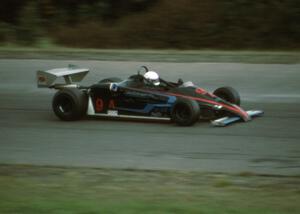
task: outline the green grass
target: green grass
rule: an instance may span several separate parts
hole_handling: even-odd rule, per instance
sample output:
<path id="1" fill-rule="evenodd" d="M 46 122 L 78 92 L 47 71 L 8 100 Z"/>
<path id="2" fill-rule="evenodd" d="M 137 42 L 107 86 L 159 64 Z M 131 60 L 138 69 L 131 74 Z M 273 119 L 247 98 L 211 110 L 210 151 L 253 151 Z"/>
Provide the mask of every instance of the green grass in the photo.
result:
<path id="1" fill-rule="evenodd" d="M 288 177 L 262 176 L 250 174 L 246 176 L 223 174 L 213 174 L 193 172 L 158 171 L 120 170 L 106 169 L 47 167 L 12 165 L 0 165 L 0 213 L 25 213 L 53 213 L 57 214 L 78 213 L 153 213 L 195 213 L 210 214 L 214 213 L 243 214 L 253 213 L 258 214 L 300 213 L 300 177 Z"/>
<path id="2" fill-rule="evenodd" d="M 277 51 L 235 50 L 230 51 L 218 50 L 148 50 L 138 49 L 134 50 L 114 49 L 84 49 L 64 47 L 55 45 L 54 43 L 47 39 L 42 39 L 31 47 L 12 44 L 0 44 L 0 58 L 9 59 L 7 58 L 28 59 L 74 59 L 97 60 L 120 61 L 126 61 L 169 62 L 226 62 L 249 63 L 276 63 L 281 64 L 296 63 L 300 63 L 300 51 Z"/>

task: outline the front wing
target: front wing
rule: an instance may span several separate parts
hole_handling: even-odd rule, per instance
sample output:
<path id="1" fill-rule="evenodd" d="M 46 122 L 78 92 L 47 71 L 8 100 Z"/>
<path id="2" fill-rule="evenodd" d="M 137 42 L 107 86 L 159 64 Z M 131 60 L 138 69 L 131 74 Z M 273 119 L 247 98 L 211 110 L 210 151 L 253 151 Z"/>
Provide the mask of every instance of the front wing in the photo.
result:
<path id="1" fill-rule="evenodd" d="M 215 120 L 211 122 L 213 126 L 219 127 L 223 127 L 228 125 L 242 120 L 242 118 L 238 116 L 235 116 L 231 117 L 225 117 L 218 119 Z M 247 113 L 251 118 L 256 117 L 262 116 L 265 113 L 261 110 L 251 110 L 247 111 Z"/>

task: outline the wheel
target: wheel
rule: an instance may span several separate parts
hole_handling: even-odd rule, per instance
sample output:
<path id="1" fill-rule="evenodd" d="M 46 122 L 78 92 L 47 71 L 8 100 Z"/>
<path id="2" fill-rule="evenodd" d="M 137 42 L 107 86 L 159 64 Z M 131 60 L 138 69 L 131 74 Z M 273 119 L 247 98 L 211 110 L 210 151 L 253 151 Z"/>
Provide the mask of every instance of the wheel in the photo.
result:
<path id="1" fill-rule="evenodd" d="M 52 103 L 52 107 L 54 112 L 56 116 L 62 120 L 67 121 L 73 121 L 82 118 L 85 113 L 87 109 L 87 95 L 82 91 L 78 89 L 63 89 L 58 91 L 54 96 Z"/>
<path id="2" fill-rule="evenodd" d="M 198 103 L 196 101 L 192 100 L 181 99 L 176 102 L 172 110 L 171 114 L 171 118 L 173 122 L 180 126 L 190 126 L 197 122 L 199 120 L 200 112 L 200 107 Z"/>
<path id="3" fill-rule="evenodd" d="M 221 98 L 226 101 L 236 105 L 240 106 L 241 102 L 240 100 L 240 96 L 239 94 L 234 88 L 230 87 L 222 87 L 217 89 L 212 93 L 215 95 Z"/>
<path id="4" fill-rule="evenodd" d="M 122 80 L 122 79 L 115 77 L 110 77 L 112 78 L 107 78 L 100 81 L 98 82 L 101 83 L 106 83 L 121 82 Z"/>

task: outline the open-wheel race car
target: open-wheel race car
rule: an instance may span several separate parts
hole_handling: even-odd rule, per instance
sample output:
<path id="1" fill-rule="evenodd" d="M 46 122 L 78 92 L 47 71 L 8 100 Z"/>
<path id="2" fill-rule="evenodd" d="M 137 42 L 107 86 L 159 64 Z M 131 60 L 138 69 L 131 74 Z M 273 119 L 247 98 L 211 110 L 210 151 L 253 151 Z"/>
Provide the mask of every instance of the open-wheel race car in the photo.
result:
<path id="1" fill-rule="evenodd" d="M 61 68 L 44 71 L 37 71 L 37 79 L 38 87 L 43 87 L 52 88 L 58 90 L 53 98 L 52 105 L 53 110 L 56 116 L 62 120 L 67 121 L 78 120 L 85 116 L 91 116 L 111 118 L 120 118 L 150 120 L 156 120 L 161 121 L 165 120 L 173 122 L 181 126 L 190 126 L 196 123 L 199 119 L 208 120 L 215 126 L 225 126 L 237 121 L 249 121 L 254 117 L 263 115 L 263 111 L 257 110 L 245 111 L 240 106 L 240 97 L 238 92 L 231 87 L 221 87 L 211 93 L 195 85 L 191 82 L 184 82 L 180 79 L 176 82 L 170 82 L 160 78 L 156 72 L 150 71 L 146 66 L 142 66 L 137 73 L 124 80 L 112 77 L 104 79 L 90 86 L 83 86 L 75 83 L 81 81 L 89 71 L 89 69 L 81 68 L 71 65 L 66 68 Z M 60 78 L 64 80 L 64 83 L 54 83 Z"/>

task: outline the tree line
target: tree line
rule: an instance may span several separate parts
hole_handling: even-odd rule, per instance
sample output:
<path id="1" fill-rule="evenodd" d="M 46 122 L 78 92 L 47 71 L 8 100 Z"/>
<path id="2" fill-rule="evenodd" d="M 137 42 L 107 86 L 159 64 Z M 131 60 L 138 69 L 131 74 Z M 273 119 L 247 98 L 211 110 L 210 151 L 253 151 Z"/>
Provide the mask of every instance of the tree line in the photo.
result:
<path id="1" fill-rule="evenodd" d="M 167 48 L 186 49 L 201 49 L 205 48 L 214 49 L 300 49 L 300 0 L 263 0 L 259 1 L 247 0 L 125 0 L 41 0 L 37 1 L 29 0 L 3 0 L 0 9 L 0 43 L 19 43 L 25 45 L 32 45 L 40 38 L 49 38 L 57 44 L 73 47 L 100 48 L 150 48 L 163 49 Z"/>

